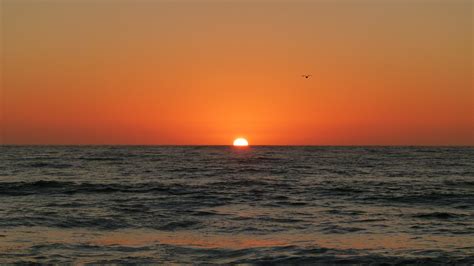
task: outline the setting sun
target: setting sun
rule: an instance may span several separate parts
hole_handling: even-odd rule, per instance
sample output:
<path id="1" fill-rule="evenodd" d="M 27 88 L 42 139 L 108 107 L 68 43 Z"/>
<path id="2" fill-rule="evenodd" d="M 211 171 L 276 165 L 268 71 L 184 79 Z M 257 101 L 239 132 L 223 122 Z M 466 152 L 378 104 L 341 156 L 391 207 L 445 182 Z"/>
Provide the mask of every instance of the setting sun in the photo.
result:
<path id="1" fill-rule="evenodd" d="M 247 140 L 244 138 L 238 138 L 234 140 L 233 145 L 236 146 L 247 146 L 249 145 Z"/>

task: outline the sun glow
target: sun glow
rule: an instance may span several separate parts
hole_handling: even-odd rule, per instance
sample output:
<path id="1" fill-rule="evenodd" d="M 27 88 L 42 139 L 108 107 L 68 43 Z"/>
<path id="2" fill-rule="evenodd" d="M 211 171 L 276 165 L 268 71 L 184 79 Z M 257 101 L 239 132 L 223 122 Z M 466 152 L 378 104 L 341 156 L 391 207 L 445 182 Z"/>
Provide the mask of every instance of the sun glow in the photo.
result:
<path id="1" fill-rule="evenodd" d="M 249 145 L 247 140 L 244 138 L 238 138 L 234 140 L 233 144 L 234 146 L 238 146 L 242 147 L 243 146 L 247 146 Z"/>

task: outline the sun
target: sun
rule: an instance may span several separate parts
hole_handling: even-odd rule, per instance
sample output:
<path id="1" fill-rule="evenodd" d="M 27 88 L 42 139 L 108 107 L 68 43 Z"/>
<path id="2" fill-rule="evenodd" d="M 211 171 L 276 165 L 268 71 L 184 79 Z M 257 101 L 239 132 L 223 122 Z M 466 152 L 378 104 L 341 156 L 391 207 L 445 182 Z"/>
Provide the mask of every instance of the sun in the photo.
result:
<path id="1" fill-rule="evenodd" d="M 234 140 L 233 145 L 233 146 L 237 146 L 241 147 L 243 146 L 247 146 L 249 145 L 247 140 L 244 138 L 238 138 Z"/>

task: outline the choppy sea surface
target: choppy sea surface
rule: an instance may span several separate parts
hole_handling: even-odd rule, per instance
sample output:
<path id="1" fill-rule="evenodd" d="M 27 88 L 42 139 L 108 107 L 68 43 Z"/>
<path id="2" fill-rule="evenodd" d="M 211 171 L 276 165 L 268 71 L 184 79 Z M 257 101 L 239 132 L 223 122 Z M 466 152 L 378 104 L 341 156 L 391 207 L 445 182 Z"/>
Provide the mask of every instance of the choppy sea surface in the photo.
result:
<path id="1" fill-rule="evenodd" d="M 0 263 L 62 263 L 168 263 L 345 264 L 349 263 L 438 264 L 474 264 L 474 147 L 258 147 L 238 148 L 222 146 L 208 147 L 143 146 L 0 146 Z"/>

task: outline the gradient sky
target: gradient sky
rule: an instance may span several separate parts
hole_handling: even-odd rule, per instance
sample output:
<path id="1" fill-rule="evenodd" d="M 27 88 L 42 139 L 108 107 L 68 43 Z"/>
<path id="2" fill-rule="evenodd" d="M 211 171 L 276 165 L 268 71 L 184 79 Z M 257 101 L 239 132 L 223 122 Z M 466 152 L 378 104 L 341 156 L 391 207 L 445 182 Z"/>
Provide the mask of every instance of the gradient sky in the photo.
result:
<path id="1" fill-rule="evenodd" d="M 426 0 L 324 0 L 305 1 L 235 0 L 170 0 L 166 1 L 124 0 L 1 0 L 1 99 L 0 142 L 7 144 L 231 144 L 234 138 L 244 135 L 251 144 L 288 145 L 474 145 L 473 0 L 451 0 L 430 1 Z M 313 74 L 311 79 L 300 78 L 305 73 Z"/>

